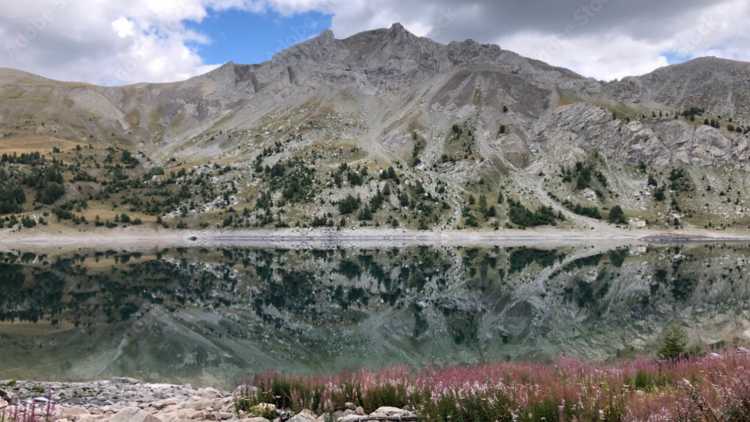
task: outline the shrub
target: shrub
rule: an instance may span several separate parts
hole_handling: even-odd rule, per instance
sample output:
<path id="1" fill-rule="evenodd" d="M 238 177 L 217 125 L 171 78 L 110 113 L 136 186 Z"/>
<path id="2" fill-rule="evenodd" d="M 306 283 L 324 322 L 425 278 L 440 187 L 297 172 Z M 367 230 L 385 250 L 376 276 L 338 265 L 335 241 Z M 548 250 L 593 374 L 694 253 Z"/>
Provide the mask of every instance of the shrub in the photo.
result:
<path id="1" fill-rule="evenodd" d="M 462 215 L 464 223 L 467 227 L 478 227 L 479 225 L 477 220 L 469 208 L 464 208 L 462 211 Z"/>
<path id="2" fill-rule="evenodd" d="M 688 192 L 693 189 L 693 185 L 691 180 L 688 174 L 685 170 L 681 168 L 672 169 L 669 177 L 671 190 L 678 192 Z"/>
<path id="3" fill-rule="evenodd" d="M 542 206 L 536 211 L 531 211 L 518 202 L 509 199 L 510 210 L 509 208 L 509 217 L 512 223 L 520 227 L 531 227 L 547 225 L 556 225 L 556 221 L 557 217 L 551 207 Z"/>
<path id="4" fill-rule="evenodd" d="M 579 204 L 573 204 L 572 202 L 565 200 L 567 201 L 563 201 L 563 205 L 570 210 L 576 214 L 596 219 L 602 219 L 601 213 L 597 207 L 586 207 Z"/>
<path id="5" fill-rule="evenodd" d="M 373 215 L 371 210 L 368 206 L 364 206 L 360 211 L 358 215 L 358 219 L 361 221 L 368 221 L 372 220 Z"/>
<path id="6" fill-rule="evenodd" d="M 22 187 L 16 185 L 6 184 L 0 184 L 0 214 L 18 213 L 23 211 L 23 205 L 26 199 L 24 191 Z"/>
<path id="7" fill-rule="evenodd" d="M 618 204 L 610 210 L 608 219 L 610 223 L 615 224 L 626 224 L 627 220 L 624 211 Z"/>
<path id="8" fill-rule="evenodd" d="M 340 214 L 345 215 L 350 214 L 359 209 L 361 204 L 361 200 L 357 197 L 355 197 L 350 194 L 342 200 L 338 202 L 337 206 Z"/>
<path id="9" fill-rule="evenodd" d="M 309 199 L 313 192 L 314 182 L 314 169 L 305 165 L 303 161 L 297 159 L 293 159 L 286 162 L 280 162 L 276 164 L 269 170 L 270 184 L 272 190 L 280 190 L 284 199 L 293 202 L 300 202 Z"/>
<path id="10" fill-rule="evenodd" d="M 578 161 L 575 166 L 575 172 L 576 190 L 582 190 L 590 186 L 591 183 L 592 167 L 584 164 Z"/>
<path id="11" fill-rule="evenodd" d="M 397 174 L 395 170 L 392 166 L 389 166 L 388 168 L 380 173 L 380 179 L 383 180 L 393 180 L 398 182 L 398 178 Z"/>
<path id="12" fill-rule="evenodd" d="M 654 193 L 654 199 L 659 202 L 661 202 L 665 200 L 665 192 L 663 187 L 660 187 L 656 189 Z"/>
<path id="13" fill-rule="evenodd" d="M 53 204 L 65 194 L 65 190 L 64 186 L 60 183 L 54 182 L 49 182 L 39 191 L 37 200 L 42 203 L 47 204 Z"/>
<path id="14" fill-rule="evenodd" d="M 69 211 L 61 207 L 55 207 L 52 211 L 52 213 L 56 216 L 59 221 L 66 220 L 70 220 L 75 216 Z"/>

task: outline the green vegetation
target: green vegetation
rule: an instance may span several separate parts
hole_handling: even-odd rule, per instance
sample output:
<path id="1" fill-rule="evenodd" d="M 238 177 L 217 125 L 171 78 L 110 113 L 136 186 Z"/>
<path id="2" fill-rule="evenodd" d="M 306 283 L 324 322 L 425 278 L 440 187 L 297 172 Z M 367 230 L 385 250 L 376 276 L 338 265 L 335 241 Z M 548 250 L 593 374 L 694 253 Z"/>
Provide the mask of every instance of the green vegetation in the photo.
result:
<path id="1" fill-rule="evenodd" d="M 414 148 L 413 146 L 412 154 L 410 160 L 410 166 L 415 167 L 421 163 L 420 156 L 426 145 L 426 141 L 416 132 L 412 132 L 412 139 L 414 143 Z"/>
<path id="2" fill-rule="evenodd" d="M 682 116 L 689 120 L 694 121 L 696 117 L 702 116 L 705 112 L 706 111 L 702 108 L 694 107 L 690 107 L 682 112 Z"/>
<path id="3" fill-rule="evenodd" d="M 658 352 L 658 356 L 663 359 L 675 360 L 684 356 L 686 352 L 687 342 L 687 334 L 678 325 L 673 325 L 667 329 Z"/>
<path id="4" fill-rule="evenodd" d="M 265 169 L 264 173 L 269 181 L 270 186 L 272 190 L 281 192 L 284 199 L 294 203 L 308 200 L 312 195 L 314 184 L 314 170 L 299 160 L 294 159 L 287 162 L 280 162 L 269 168 Z"/>
<path id="5" fill-rule="evenodd" d="M 573 183 L 576 190 L 583 190 L 587 188 L 590 188 L 595 190 L 599 196 L 603 195 L 601 189 L 608 189 L 608 181 L 604 174 L 596 169 L 596 166 L 592 163 L 576 162 L 573 168 L 567 168 L 563 167 L 561 172 L 563 182 L 568 183 Z"/>
<path id="6" fill-rule="evenodd" d="M 598 219 L 602 219 L 602 217 L 599 208 L 594 206 L 590 207 L 583 206 L 579 204 L 575 204 L 567 200 L 561 202 L 566 208 L 579 215 L 585 216 L 591 218 Z"/>
<path id="7" fill-rule="evenodd" d="M 670 187 L 671 190 L 678 193 L 683 192 L 689 192 L 695 189 L 692 181 L 688 173 L 684 169 L 680 168 L 676 168 L 671 170 L 669 175 Z"/>
<path id="8" fill-rule="evenodd" d="M 612 207 L 609 213 L 608 220 L 610 223 L 619 225 L 622 224 L 627 224 L 627 219 L 623 210 L 619 205 Z"/>
<path id="9" fill-rule="evenodd" d="M 419 370 L 390 369 L 379 372 L 363 371 L 335 376 L 304 377 L 270 373 L 253 376 L 252 386 L 234 398 L 236 411 L 256 414 L 258 407 L 285 409 L 296 412 L 309 408 L 324 420 L 332 419 L 332 414 L 353 405 L 362 407 L 367 414 L 383 406 L 412 409 L 420 420 L 469 422 L 478 421 L 525 422 L 574 421 L 612 421 L 651 420 L 655 417 L 671 421 L 745 421 L 750 404 L 750 391 L 746 385 L 748 356 L 726 352 L 717 358 L 697 358 L 692 360 L 659 362 L 652 359 L 640 358 L 605 365 L 568 359 L 545 364 L 519 363 L 489 363 L 480 365 Z"/>
<path id="10" fill-rule="evenodd" d="M 183 162 L 176 159 L 156 163 L 137 150 L 123 147 L 99 147 L 95 144 L 59 149 L 52 153 L 3 154 L 0 158 L 0 215 L 8 217 L 1 224 L 21 229 L 46 222 L 87 227 L 112 227 L 142 223 L 171 227 L 200 228 L 221 227 L 229 229 L 260 227 L 342 227 L 472 228 L 498 230 L 502 227 L 531 227 L 557 224 L 564 219 L 561 214 L 546 207 L 535 208 L 535 199 L 508 178 L 500 162 L 487 161 L 476 168 L 475 177 L 453 177 L 452 172 L 474 171 L 466 161 L 459 166 L 442 165 L 437 161 L 428 166 L 419 164 L 425 157 L 426 140 L 414 131 L 411 154 L 402 161 L 381 161 L 370 159 L 353 144 L 310 145 L 289 149 L 286 145 L 297 140 L 276 141 L 258 154 L 249 148 L 247 158 L 252 166 Z M 550 191 L 576 198 L 557 202 L 578 215 L 624 224 L 627 217 L 616 208 L 609 213 L 606 208 L 617 204 L 623 192 L 611 190 L 604 172 L 606 161 L 592 151 L 588 157 L 565 167 L 556 175 L 538 174 Z M 668 201 L 671 211 L 680 213 L 680 219 L 703 218 L 706 212 L 696 206 L 694 195 L 678 195 L 694 190 L 689 167 L 667 170 L 649 169 L 645 163 L 640 168 L 656 201 Z M 465 121 L 450 127 L 443 150 L 451 162 L 477 159 L 472 121 Z M 723 187 L 722 202 L 742 206 L 741 194 Z M 123 213 L 133 218 L 121 219 Z M 617 189 L 627 186 L 618 182 Z M 517 201 L 504 201 L 514 196 Z"/>
<path id="11" fill-rule="evenodd" d="M 654 192 L 654 199 L 658 202 L 663 202 L 665 199 L 665 190 L 663 186 L 662 187 L 658 187 Z"/>
<path id="12" fill-rule="evenodd" d="M 361 202 L 360 198 L 352 196 L 353 195 L 349 194 L 345 198 L 338 202 L 337 206 L 340 214 L 345 215 L 350 214 L 354 212 L 360 208 Z"/>
<path id="13" fill-rule="evenodd" d="M 26 200 L 26 196 L 22 187 L 6 181 L 9 179 L 0 168 L 0 214 L 19 213 L 23 211 L 23 207 Z"/>
<path id="14" fill-rule="evenodd" d="M 522 228 L 549 225 L 556 225 L 558 220 L 563 216 L 556 215 L 551 207 L 542 206 L 536 211 L 532 211 L 523 206 L 521 203 L 509 199 L 509 218 L 512 223 Z"/>
<path id="15" fill-rule="evenodd" d="M 467 121 L 463 125 L 454 124 L 451 129 L 446 140 L 442 160 L 444 162 L 448 162 L 466 160 L 472 160 L 476 158 L 476 139 L 473 130 Z"/>

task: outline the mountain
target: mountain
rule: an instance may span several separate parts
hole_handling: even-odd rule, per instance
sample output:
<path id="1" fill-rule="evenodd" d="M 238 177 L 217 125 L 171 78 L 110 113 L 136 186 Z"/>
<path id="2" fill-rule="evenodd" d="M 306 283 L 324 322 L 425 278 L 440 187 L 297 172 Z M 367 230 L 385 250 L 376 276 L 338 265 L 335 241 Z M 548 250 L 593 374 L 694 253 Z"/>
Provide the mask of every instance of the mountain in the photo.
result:
<path id="1" fill-rule="evenodd" d="M 694 107 L 703 108 L 711 114 L 746 119 L 750 114 L 750 63 L 708 57 L 693 60 L 686 63 L 665 67 L 641 77 L 627 78 L 622 81 L 612 84 L 610 92 L 615 98 L 632 103 L 652 104 L 656 106 L 665 105 L 683 109 Z"/>
<path id="2" fill-rule="evenodd" d="M 112 87 L 53 81 L 18 71 L 0 69 L 0 152 L 20 152 L 23 145 L 55 143 L 61 161 L 77 163 L 90 176 L 76 182 L 74 172 L 64 173 L 66 194 L 46 205 L 65 205 L 72 200 L 96 202 L 102 214 L 123 205 L 147 222 L 165 218 L 174 224 L 213 225 L 220 221 L 231 227 L 386 224 L 426 228 L 523 226 L 549 224 L 602 228 L 611 208 L 619 206 L 634 225 L 744 225 L 746 221 L 748 138 L 750 64 L 707 58 L 608 83 L 585 78 L 573 72 L 472 40 L 442 44 L 413 35 L 398 24 L 337 40 L 330 31 L 275 55 L 271 61 L 254 65 L 227 64 L 211 72 L 183 82 Z M 136 182 L 113 190 L 103 183 L 118 165 Z M 27 184 L 27 202 L 16 207 L 26 213 L 45 200 Z M 383 197 L 387 186 L 396 195 Z M 125 150 L 128 160 L 117 160 Z M 102 162 L 97 169 L 86 163 Z"/>

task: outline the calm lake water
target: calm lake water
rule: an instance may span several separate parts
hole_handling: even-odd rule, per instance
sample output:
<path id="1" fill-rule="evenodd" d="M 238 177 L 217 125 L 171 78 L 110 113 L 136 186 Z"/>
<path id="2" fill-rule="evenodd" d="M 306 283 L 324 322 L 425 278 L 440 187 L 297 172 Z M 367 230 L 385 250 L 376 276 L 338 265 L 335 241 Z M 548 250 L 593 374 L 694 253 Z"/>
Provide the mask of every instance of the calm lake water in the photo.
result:
<path id="1" fill-rule="evenodd" d="M 735 244 L 656 246 L 611 249 L 575 246 L 555 249 L 517 248 L 428 248 L 294 250 L 238 248 L 216 249 L 175 249 L 144 252 L 94 251 L 49 255 L 20 251 L 0 254 L 0 378 L 90 380 L 124 375 L 149 380 L 227 386 L 253 373 L 269 370 L 306 373 L 331 372 L 368 367 L 440 365 L 502 360 L 550 360 L 562 355 L 602 360 L 654 349 L 664 328 L 673 323 L 683 324 L 694 342 L 715 348 L 750 341 L 750 246 Z"/>

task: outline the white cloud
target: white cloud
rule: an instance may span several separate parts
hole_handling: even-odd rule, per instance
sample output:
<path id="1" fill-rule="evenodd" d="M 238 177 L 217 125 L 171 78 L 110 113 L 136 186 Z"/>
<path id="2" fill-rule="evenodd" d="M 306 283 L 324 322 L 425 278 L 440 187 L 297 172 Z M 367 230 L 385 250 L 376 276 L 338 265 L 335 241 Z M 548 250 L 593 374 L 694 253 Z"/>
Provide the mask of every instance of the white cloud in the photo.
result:
<path id="1" fill-rule="evenodd" d="M 135 34 L 135 26 L 133 22 L 129 19 L 125 17 L 121 17 L 112 22 L 112 26 L 115 32 L 120 38 L 124 38 L 133 37 Z"/>
<path id="2" fill-rule="evenodd" d="M 574 70 L 583 75 L 603 80 L 608 80 L 643 74 L 668 64 L 667 58 L 664 56 L 665 44 L 644 42 L 622 35 L 603 35 L 595 37 L 586 37 L 564 38 L 555 35 L 535 33 L 520 33 L 497 40 L 502 47 L 524 55 L 542 60 L 552 64 Z"/>
<path id="3" fill-rule="evenodd" d="M 23 2 L 10 1 L 0 3 L 0 66 L 18 68 L 58 79 L 113 84 L 147 81 L 154 82 L 172 81 L 187 78 L 212 69 L 215 65 L 205 63 L 198 53 L 189 47 L 190 43 L 206 43 L 206 37 L 186 28 L 185 21 L 199 21 L 205 18 L 210 10 L 223 10 L 234 7 L 247 8 L 251 6 L 247 0 L 130 0 L 126 2 L 107 0 L 27 0 Z"/>

